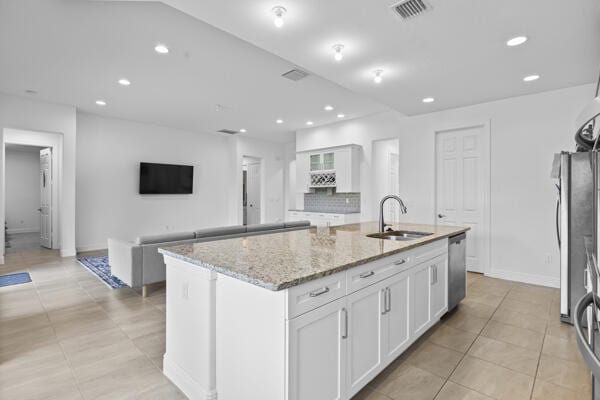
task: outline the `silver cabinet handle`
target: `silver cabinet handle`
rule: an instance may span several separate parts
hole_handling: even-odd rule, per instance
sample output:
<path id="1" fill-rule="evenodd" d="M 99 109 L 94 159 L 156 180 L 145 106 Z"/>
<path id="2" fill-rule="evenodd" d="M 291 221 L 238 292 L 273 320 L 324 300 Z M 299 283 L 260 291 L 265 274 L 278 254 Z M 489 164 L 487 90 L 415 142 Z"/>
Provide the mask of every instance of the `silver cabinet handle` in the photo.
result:
<path id="1" fill-rule="evenodd" d="M 318 289 L 311 292 L 309 294 L 310 297 L 316 297 L 324 294 L 329 292 L 330 291 L 329 287 L 325 287 Z"/>
<path id="2" fill-rule="evenodd" d="M 431 267 L 432 278 L 431 279 L 431 285 L 437 284 L 437 278 L 438 280 L 437 273 L 437 265 L 433 265 L 429 266 Z"/>
<path id="3" fill-rule="evenodd" d="M 341 337 L 342 339 L 346 339 L 348 336 L 348 313 L 346 308 L 342 308 L 342 310 L 341 310 L 344 315 L 343 319 L 343 323 L 344 325 L 342 331 L 343 332 Z"/>
<path id="4" fill-rule="evenodd" d="M 383 288 L 382 290 L 381 288 L 381 294 L 383 298 L 383 309 L 381 313 L 383 315 L 385 315 L 387 312 L 387 297 L 386 292 L 387 294 L 387 288 Z"/>
<path id="5" fill-rule="evenodd" d="M 386 288 L 387 298 L 387 307 L 386 312 L 390 312 L 391 310 L 391 290 L 388 286 L 388 288 Z"/>
<path id="6" fill-rule="evenodd" d="M 375 274 L 374 271 L 367 271 L 369 272 L 365 272 L 359 275 L 360 278 L 366 278 L 371 276 Z"/>
<path id="7" fill-rule="evenodd" d="M 402 259 L 393 263 L 395 264 L 393 265 L 401 265 L 405 263 L 406 263 L 407 260 L 406 259 Z"/>

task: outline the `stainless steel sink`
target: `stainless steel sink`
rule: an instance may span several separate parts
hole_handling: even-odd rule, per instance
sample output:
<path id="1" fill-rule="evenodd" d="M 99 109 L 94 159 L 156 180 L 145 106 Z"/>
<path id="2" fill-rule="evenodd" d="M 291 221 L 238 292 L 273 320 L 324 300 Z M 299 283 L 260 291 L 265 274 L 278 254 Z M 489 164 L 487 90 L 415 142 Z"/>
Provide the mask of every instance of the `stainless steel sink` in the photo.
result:
<path id="1" fill-rule="evenodd" d="M 397 231 L 388 231 L 380 233 L 376 233 L 365 235 L 371 238 L 393 240 L 404 241 L 408 241 L 417 239 L 425 237 L 434 234 L 432 233 L 424 232 L 408 231 L 401 230 Z"/>

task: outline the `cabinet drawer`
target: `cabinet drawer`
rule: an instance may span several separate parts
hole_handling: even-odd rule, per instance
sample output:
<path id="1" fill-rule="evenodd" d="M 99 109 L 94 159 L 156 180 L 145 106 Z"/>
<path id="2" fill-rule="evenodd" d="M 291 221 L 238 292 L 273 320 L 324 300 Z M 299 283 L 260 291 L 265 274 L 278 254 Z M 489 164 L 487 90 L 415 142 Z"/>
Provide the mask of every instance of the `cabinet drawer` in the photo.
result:
<path id="1" fill-rule="evenodd" d="M 441 239 L 432 243 L 416 248 L 414 252 L 415 265 L 424 262 L 448 252 L 448 239 Z"/>
<path id="2" fill-rule="evenodd" d="M 348 293 L 351 293 L 387 278 L 397 273 L 404 271 L 414 265 L 414 253 L 411 251 L 406 251 L 383 259 L 347 270 L 347 283 Z"/>
<path id="3" fill-rule="evenodd" d="M 290 319 L 321 306 L 346 295 L 346 272 L 344 271 L 335 274 L 314 280 L 288 289 L 287 292 L 287 317 Z"/>

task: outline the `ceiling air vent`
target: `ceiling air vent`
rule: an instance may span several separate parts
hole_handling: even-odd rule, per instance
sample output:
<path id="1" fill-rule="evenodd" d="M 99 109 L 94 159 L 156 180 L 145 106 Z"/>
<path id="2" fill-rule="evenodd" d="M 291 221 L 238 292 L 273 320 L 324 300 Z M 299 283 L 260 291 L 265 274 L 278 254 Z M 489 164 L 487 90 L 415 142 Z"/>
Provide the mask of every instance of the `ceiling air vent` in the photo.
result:
<path id="1" fill-rule="evenodd" d="M 432 9 L 425 1 L 421 0 L 404 0 L 400 2 L 395 4 L 391 8 L 399 15 L 404 19 L 410 19 Z"/>
<path id="2" fill-rule="evenodd" d="M 220 129 L 222 130 L 218 130 L 218 132 L 223 133 L 229 134 L 231 135 L 239 133 L 239 131 L 227 129 Z"/>
<path id="3" fill-rule="evenodd" d="M 283 77 L 289 79 L 293 81 L 298 81 L 310 75 L 306 72 L 302 70 L 298 69 L 293 69 L 281 75 Z"/>

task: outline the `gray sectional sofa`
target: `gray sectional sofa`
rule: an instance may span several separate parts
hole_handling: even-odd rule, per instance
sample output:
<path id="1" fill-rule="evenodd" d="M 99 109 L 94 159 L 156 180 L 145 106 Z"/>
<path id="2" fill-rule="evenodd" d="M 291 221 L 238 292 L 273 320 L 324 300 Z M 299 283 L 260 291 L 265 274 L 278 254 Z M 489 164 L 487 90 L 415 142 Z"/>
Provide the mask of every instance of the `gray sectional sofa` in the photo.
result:
<path id="1" fill-rule="evenodd" d="M 158 253 L 158 248 L 188 243 L 209 241 L 232 238 L 289 231 L 293 230 L 306 229 L 310 227 L 310 221 L 296 221 L 292 222 L 260 224 L 243 226 L 232 226 L 203 229 L 192 232 L 182 232 L 154 235 L 138 236 L 134 242 L 108 238 L 108 254 L 111 273 L 131 287 L 136 288 L 142 287 L 143 295 L 146 296 L 148 284 L 165 281 L 166 275 L 166 268 L 162 254 Z"/>

